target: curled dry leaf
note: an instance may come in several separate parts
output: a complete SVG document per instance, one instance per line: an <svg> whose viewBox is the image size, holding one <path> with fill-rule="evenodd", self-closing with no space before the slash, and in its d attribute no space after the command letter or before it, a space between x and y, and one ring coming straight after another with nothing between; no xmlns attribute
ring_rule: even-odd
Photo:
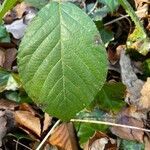
<svg viewBox="0 0 150 150"><path fill-rule="evenodd" d="M49 143L52 145L54 145L58 147L59 149L60 150L78 150L77 145L76 139L74 131L73 124L71 123L62 123L61 125L56 128L54 132L49 139Z"/></svg>
<svg viewBox="0 0 150 150"><path fill-rule="evenodd" d="M109 137L105 134L99 131L98 132L94 132L96 133L89 139L84 148L84 150L117 150L117 145L115 140Z"/></svg>
<svg viewBox="0 0 150 150"><path fill-rule="evenodd" d="M43 129L42 133L48 129L48 127L52 124L51 120L52 122L52 118L53 117L49 116L50 115L46 113L45 112L44 117Z"/></svg>
<svg viewBox="0 0 150 150"><path fill-rule="evenodd" d="M147 78L147 80L143 86L142 90L141 91L141 96L139 104L141 106L138 106L142 109L146 109L149 110L150 106L150 78Z"/></svg>
<svg viewBox="0 0 150 150"><path fill-rule="evenodd" d="M27 129L38 136L39 138L41 135L41 127L40 120L39 118L34 116L31 112L26 111L22 111L18 110L20 111L15 111L15 119L17 123L18 123L20 127L25 128L27 131Z"/></svg>
<svg viewBox="0 0 150 150"><path fill-rule="evenodd" d="M120 48L116 48L116 50L114 50L108 47L109 48L108 51L108 59L112 65L114 65L118 62L120 58L121 52Z"/></svg>
<svg viewBox="0 0 150 150"><path fill-rule="evenodd" d="M133 70L133 68L131 64L131 61L128 55L125 54L126 47L122 46L117 47L121 49L120 63L121 71L122 82L126 85L127 89L127 92L125 100L128 104L138 106L140 97L141 96L140 92L144 83L142 80L138 79L138 78Z"/></svg>
<svg viewBox="0 0 150 150"><path fill-rule="evenodd" d="M135 6L136 4L137 11L141 11L142 9L142 12L138 13L137 14L139 18L143 18L147 16L145 15L148 15L149 7L150 1L148 0L134 0L135 2Z"/></svg>

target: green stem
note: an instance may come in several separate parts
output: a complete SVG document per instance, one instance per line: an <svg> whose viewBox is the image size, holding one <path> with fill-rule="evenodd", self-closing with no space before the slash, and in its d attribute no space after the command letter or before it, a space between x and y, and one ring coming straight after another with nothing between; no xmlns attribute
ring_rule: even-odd
<svg viewBox="0 0 150 150"><path fill-rule="evenodd" d="M119 2L121 5L125 10L134 22L136 26L139 30L141 32L141 36L142 34L144 39L145 38L148 36L146 34L143 26L136 14L131 6L127 0L119 0Z"/></svg>

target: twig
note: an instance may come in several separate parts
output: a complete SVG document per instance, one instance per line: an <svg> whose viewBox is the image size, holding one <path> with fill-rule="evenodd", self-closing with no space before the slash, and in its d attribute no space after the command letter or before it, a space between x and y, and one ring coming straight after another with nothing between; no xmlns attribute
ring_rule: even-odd
<svg viewBox="0 0 150 150"><path fill-rule="evenodd" d="M93 7L90 11L91 12L86 13L89 15L94 11L97 6L98 2L99 1L96 1Z"/></svg>
<svg viewBox="0 0 150 150"><path fill-rule="evenodd" d="M150 132L150 130L148 129L138 127L126 125L113 123L109 122L102 121L88 120L75 119L71 119L72 122L80 122L87 123L100 124L114 126L118 127L127 128L139 130L147 132Z"/></svg>
<svg viewBox="0 0 150 150"><path fill-rule="evenodd" d="M16 141L15 139L12 141L16 142L16 144L20 145L30 150L32 150L32 149L23 144L18 141Z"/></svg>
<svg viewBox="0 0 150 150"><path fill-rule="evenodd" d="M43 145L51 134L52 134L54 130L58 125L60 122L60 120L58 120L47 134L43 140L36 149L36 150L40 150Z"/></svg>
<svg viewBox="0 0 150 150"><path fill-rule="evenodd" d="M106 26L116 22L125 18L129 17L129 15L125 15L123 16L122 16L113 20L109 22L104 24L104 26ZM145 9L141 9L141 10L134 12L137 14L145 11Z"/></svg>

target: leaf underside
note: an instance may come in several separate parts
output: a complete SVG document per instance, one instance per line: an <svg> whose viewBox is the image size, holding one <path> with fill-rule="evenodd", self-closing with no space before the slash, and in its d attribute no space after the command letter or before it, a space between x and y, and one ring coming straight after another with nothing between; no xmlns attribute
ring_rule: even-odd
<svg viewBox="0 0 150 150"><path fill-rule="evenodd" d="M27 32L25 36L22 41L19 51L18 57L19 73L25 89L30 97L45 111L52 115L57 117L63 120L68 120L75 116L76 113L81 110L91 102L94 98L96 94L101 88L104 83L106 76L107 64L106 53L98 31L97 30L95 25L89 17L83 12L79 8L72 4L67 2L65 3L51 2L42 9L34 19L28 28Z"/></svg>

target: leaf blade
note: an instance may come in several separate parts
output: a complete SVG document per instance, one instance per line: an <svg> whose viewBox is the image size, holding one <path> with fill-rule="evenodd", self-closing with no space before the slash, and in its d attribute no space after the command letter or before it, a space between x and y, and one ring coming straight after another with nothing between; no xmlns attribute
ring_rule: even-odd
<svg viewBox="0 0 150 150"><path fill-rule="evenodd" d="M20 76L21 76L24 86L27 92L32 99L40 105L42 105L42 108L52 115L67 120L74 116L78 112L91 102L98 91L102 86L105 80L106 74L106 65L107 65L105 49L101 41L99 34L94 24L81 10L70 3L63 3L51 2L39 12L38 17L35 18L33 22L30 26L25 37L22 42L19 52L18 59Z"/></svg>

